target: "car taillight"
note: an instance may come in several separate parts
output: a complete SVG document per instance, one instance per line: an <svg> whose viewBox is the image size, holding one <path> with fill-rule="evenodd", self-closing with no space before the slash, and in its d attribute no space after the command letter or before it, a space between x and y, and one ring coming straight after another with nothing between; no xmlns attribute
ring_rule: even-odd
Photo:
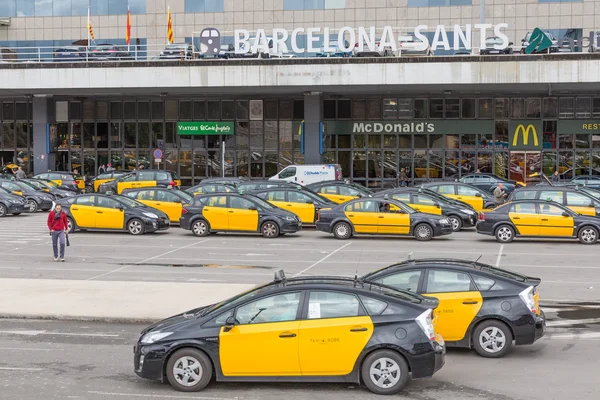
<svg viewBox="0 0 600 400"><path fill-rule="evenodd" d="M417 317L415 320L418 325L426 335L430 341L435 341L435 332L432 319L432 310L428 309Z"/></svg>
<svg viewBox="0 0 600 400"><path fill-rule="evenodd" d="M530 311L537 314L538 310L537 305L534 298L535 292L535 288L531 286L519 293L519 296L521 299L525 304Z"/></svg>
<svg viewBox="0 0 600 400"><path fill-rule="evenodd" d="M189 212L186 208L182 208L182 215L185 214L187 214Z"/></svg>
<svg viewBox="0 0 600 400"><path fill-rule="evenodd" d="M479 215L479 221L485 221L486 219L486 217L484 213L482 212L480 212Z"/></svg>
<svg viewBox="0 0 600 400"><path fill-rule="evenodd" d="M177 185L176 184L174 181L172 181L168 184L173 187Z"/></svg>

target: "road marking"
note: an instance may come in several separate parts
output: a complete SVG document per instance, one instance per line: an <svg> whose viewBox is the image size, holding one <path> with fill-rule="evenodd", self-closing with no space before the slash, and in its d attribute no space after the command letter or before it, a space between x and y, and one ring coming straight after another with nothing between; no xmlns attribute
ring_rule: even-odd
<svg viewBox="0 0 600 400"><path fill-rule="evenodd" d="M0 331L0 334L8 334L26 336L36 336L40 335L59 336L70 336L93 337L119 337L119 334L110 334L100 333L94 334L80 333L58 332L51 332L43 330L21 331L16 330L14 331Z"/></svg>
<svg viewBox="0 0 600 400"><path fill-rule="evenodd" d="M40 368L28 368L10 367L0 367L0 370L15 371L21 371L34 372L41 371L44 369Z"/></svg>
<svg viewBox="0 0 600 400"><path fill-rule="evenodd" d="M498 267L499 267L501 259L503 252L504 246L503 243L500 247L497 258L495 266Z"/></svg>
<svg viewBox="0 0 600 400"><path fill-rule="evenodd" d="M22 348L4 347L0 347L0 350L13 351L56 351L56 349L38 348Z"/></svg>
<svg viewBox="0 0 600 400"><path fill-rule="evenodd" d="M558 339L567 339L565 340L574 339L600 339L600 332L588 332L590 333L572 334L560 334L558 335L554 334L547 336L547 339L551 340Z"/></svg>
<svg viewBox="0 0 600 400"><path fill-rule="evenodd" d="M238 399L237 397L233 398L213 397L202 397L194 396L196 397L184 396L173 395L157 394L148 394L126 393L116 393L96 391L88 391L87 394L94 394L106 396L137 398L135 397L144 398L149 398L172 399L185 399L208 400L234 400Z"/></svg>
<svg viewBox="0 0 600 400"><path fill-rule="evenodd" d="M547 321L546 326L549 327L567 326L574 325L596 324L600 324L600 318L590 318L592 319L568 320L562 320L564 319L553 321Z"/></svg>
<svg viewBox="0 0 600 400"><path fill-rule="evenodd" d="M351 242L350 242L345 245L335 250L319 260L303 270L292 276L296 277L310 270L311 269L324 261L338 252L342 250L351 244L353 243Z"/></svg>
<svg viewBox="0 0 600 400"><path fill-rule="evenodd" d="M0 331L0 334L10 334L26 336L36 336L46 331L33 330L29 331L21 331L17 330L15 331Z"/></svg>
<svg viewBox="0 0 600 400"><path fill-rule="evenodd" d="M147 262L164 256L199 244L201 244L206 242L211 239L207 239L187 245L177 248L143 260L135 263L131 265L127 265L123 267L102 274L86 279L88 281L92 280L109 275L113 273L119 272L130 267L135 265L139 265Z"/></svg>

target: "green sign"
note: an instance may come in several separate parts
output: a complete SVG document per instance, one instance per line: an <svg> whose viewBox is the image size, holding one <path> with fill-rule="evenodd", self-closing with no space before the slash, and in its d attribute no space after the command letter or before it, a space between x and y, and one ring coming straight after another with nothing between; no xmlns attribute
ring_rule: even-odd
<svg viewBox="0 0 600 400"><path fill-rule="evenodd" d="M177 133L180 135L233 135L235 126L233 122L177 122Z"/></svg>
<svg viewBox="0 0 600 400"><path fill-rule="evenodd" d="M328 134L348 134L355 133L362 134L375 134L379 133L390 134L479 134L490 134L494 132L495 128L495 124L493 120L396 120L392 121L326 121L326 130Z"/></svg>
<svg viewBox="0 0 600 400"><path fill-rule="evenodd" d="M543 130L542 121L538 120L513 120L509 122L509 149L516 150L541 150L543 146Z"/></svg>
<svg viewBox="0 0 600 400"><path fill-rule="evenodd" d="M528 54L537 53L541 53L549 49L552 45L552 41L550 37L544 32L539 28L535 28L531 35L529 39L529 43L525 49L525 53Z"/></svg>
<svg viewBox="0 0 600 400"><path fill-rule="evenodd" d="M600 120L559 120L557 123L557 132L560 134L600 134Z"/></svg>

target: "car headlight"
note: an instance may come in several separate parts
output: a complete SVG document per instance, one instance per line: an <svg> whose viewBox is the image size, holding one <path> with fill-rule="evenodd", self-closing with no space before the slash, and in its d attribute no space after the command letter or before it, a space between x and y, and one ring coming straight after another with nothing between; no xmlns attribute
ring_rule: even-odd
<svg viewBox="0 0 600 400"><path fill-rule="evenodd" d="M438 221L441 223L439 224L447 225L451 224L450 223L448 219L442 219Z"/></svg>
<svg viewBox="0 0 600 400"><path fill-rule="evenodd" d="M42 195L41 200L48 201L49 201L53 200L49 197L43 196Z"/></svg>
<svg viewBox="0 0 600 400"><path fill-rule="evenodd" d="M475 215L475 212L471 210L465 209L460 209L460 211L466 214L471 215Z"/></svg>
<svg viewBox="0 0 600 400"><path fill-rule="evenodd" d="M158 219L158 215L155 214L150 212L143 212L142 214L150 218Z"/></svg>
<svg viewBox="0 0 600 400"><path fill-rule="evenodd" d="M11 202L9 203L16 204L23 204L22 201L16 200L11 200L13 199L9 200Z"/></svg>
<svg viewBox="0 0 600 400"><path fill-rule="evenodd" d="M296 218L295 217L287 216L283 218L283 219L287 221L294 222L296 221Z"/></svg>
<svg viewBox="0 0 600 400"><path fill-rule="evenodd" d="M164 332L156 331L158 332L154 332L148 333L141 338L140 342L144 344L152 344L173 334L173 332Z"/></svg>

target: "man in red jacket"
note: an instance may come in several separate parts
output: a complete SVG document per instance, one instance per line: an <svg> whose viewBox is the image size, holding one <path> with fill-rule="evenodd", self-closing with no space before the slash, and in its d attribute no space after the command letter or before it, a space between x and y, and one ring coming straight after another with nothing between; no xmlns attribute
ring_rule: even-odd
<svg viewBox="0 0 600 400"><path fill-rule="evenodd" d="M68 223L66 215L62 210L62 206L60 204L56 204L55 209L49 213L48 219L47 223L52 237L52 242L54 254L54 261L59 261L58 242L60 242L60 261L64 263L65 259L64 257L65 251L65 236L68 231Z"/></svg>

